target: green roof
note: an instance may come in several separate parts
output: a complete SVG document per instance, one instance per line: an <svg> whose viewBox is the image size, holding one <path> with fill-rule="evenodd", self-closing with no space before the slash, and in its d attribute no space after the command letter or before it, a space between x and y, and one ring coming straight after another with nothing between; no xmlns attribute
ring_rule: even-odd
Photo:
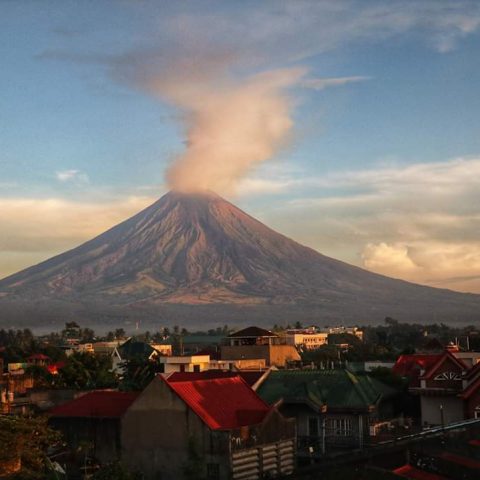
<svg viewBox="0 0 480 480"><path fill-rule="evenodd" d="M281 399L286 403L305 403L315 409L320 409L324 406L335 409L365 409L375 404L382 398L394 394L395 390L379 381L366 375L356 375L346 370L294 370L272 371L260 387L257 392L267 403L272 404Z"/></svg>
<svg viewBox="0 0 480 480"><path fill-rule="evenodd" d="M154 350L154 348L150 345L144 342L136 341L129 339L118 348L119 353L123 359L141 358L148 359Z"/></svg>

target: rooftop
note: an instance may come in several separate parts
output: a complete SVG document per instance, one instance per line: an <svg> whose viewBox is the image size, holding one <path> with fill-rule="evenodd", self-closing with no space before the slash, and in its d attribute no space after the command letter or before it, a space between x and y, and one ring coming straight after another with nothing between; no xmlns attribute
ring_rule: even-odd
<svg viewBox="0 0 480 480"><path fill-rule="evenodd" d="M249 386L253 386L265 373L265 371L233 371L211 370L200 372L175 372L167 377L168 382L203 380L223 378L241 377Z"/></svg>
<svg viewBox="0 0 480 480"><path fill-rule="evenodd" d="M294 370L272 371L259 388L258 393L267 403L272 404L282 399L287 403L305 403L316 409L320 409L325 406L329 408L348 409L364 409L376 404L382 397L386 397L395 393L394 389L367 375L356 375L346 370Z"/></svg>
<svg viewBox="0 0 480 480"><path fill-rule="evenodd" d="M229 377L204 380L182 381L174 381L164 380L169 386L202 420L211 430L228 430L261 423L271 409L248 385L241 377Z"/></svg>
<svg viewBox="0 0 480 480"><path fill-rule="evenodd" d="M52 409L49 413L52 417L96 418L120 418L134 401L140 393L136 392L100 391L93 391L79 397L69 402Z"/></svg>
<svg viewBox="0 0 480 480"><path fill-rule="evenodd" d="M278 335L268 330L263 329L255 326L252 326L238 331L229 335L228 338L244 338L249 337L253 338L262 337L278 337Z"/></svg>

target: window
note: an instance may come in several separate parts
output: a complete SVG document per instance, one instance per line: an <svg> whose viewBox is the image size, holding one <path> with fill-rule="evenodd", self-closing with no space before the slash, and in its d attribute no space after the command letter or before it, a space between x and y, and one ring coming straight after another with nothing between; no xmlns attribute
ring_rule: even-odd
<svg viewBox="0 0 480 480"><path fill-rule="evenodd" d="M193 370L195 373L199 373L200 371L200 365L195 365L193 366Z"/></svg>
<svg viewBox="0 0 480 480"><path fill-rule="evenodd" d="M309 417L308 422L308 432L309 436L318 436L319 434L319 424L318 417Z"/></svg>
<svg viewBox="0 0 480 480"><path fill-rule="evenodd" d="M216 480L220 478L220 473L219 464L217 463L207 463L207 479L210 480Z"/></svg>
<svg viewBox="0 0 480 480"><path fill-rule="evenodd" d="M479 405L475 407L474 414L474 418L476 419L480 419L480 405Z"/></svg>
<svg viewBox="0 0 480 480"><path fill-rule="evenodd" d="M338 436L352 436L352 420L347 418L331 418L327 420L327 427L330 434Z"/></svg>

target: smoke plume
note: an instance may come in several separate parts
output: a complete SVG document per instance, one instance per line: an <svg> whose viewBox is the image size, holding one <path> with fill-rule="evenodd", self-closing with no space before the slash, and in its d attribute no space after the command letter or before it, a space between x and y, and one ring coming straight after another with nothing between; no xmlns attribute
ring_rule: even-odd
<svg viewBox="0 0 480 480"><path fill-rule="evenodd" d="M292 103L287 94L287 89L298 82L305 73L305 69L295 68L269 71L244 79L240 84L220 76L213 80L201 70L197 72L185 71L180 76L178 67L174 76L157 78L149 85L154 92L170 102L183 112L186 130L186 150L174 162L167 171L167 181L172 189L189 192L210 189L218 192L229 193L234 191L236 182L247 174L257 165L272 157L285 143L293 124L291 117Z"/></svg>

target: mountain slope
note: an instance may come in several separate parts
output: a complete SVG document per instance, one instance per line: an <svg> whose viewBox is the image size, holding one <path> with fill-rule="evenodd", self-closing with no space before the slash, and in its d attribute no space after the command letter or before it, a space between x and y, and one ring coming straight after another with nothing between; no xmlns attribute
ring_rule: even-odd
<svg viewBox="0 0 480 480"><path fill-rule="evenodd" d="M277 305L288 305L300 312L320 308L330 318L352 318L355 314L396 315L406 320L449 315L469 319L478 318L480 296L425 287L371 273L322 255L275 232L214 193L192 195L170 192L145 210L90 241L78 247L0 281L0 302L60 301L83 305L121 306L148 310L155 316L155 308L166 304Z"/></svg>

